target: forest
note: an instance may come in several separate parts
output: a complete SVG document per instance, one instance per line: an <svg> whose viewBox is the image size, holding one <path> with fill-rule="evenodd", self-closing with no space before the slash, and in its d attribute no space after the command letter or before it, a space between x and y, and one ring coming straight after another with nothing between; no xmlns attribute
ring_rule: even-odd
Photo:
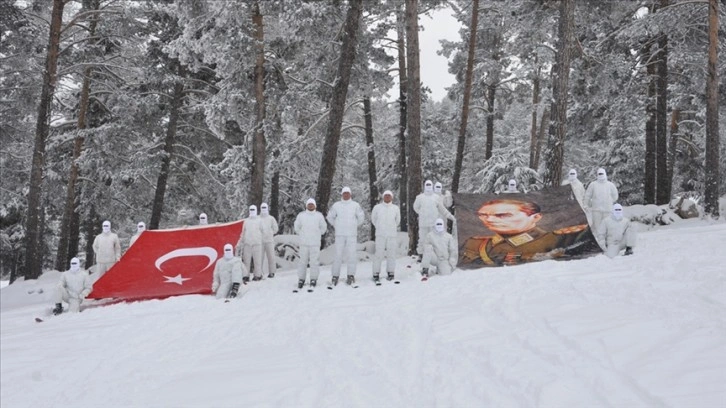
<svg viewBox="0 0 726 408"><path fill-rule="evenodd" d="M69 258L83 253L88 267L94 262L91 244L106 219L125 244L141 220L152 230L195 224L199 212L207 213L211 223L244 219L249 205L267 201L284 234L292 234L292 223L308 197L313 197L324 214L346 184L368 214L384 190L392 190L402 211L402 230L416 237L417 223L411 204L426 180L440 181L451 192L498 192L512 177L525 192L560 185L570 167L577 169L584 184L594 179L596 168L603 167L620 191L620 204L667 204L677 197L690 197L702 206L705 217L719 218L719 198L726 189L726 148L723 141L726 68L726 0L445 0L155 0L0 0L0 276L34 278L47 268L66 270ZM461 25L459 40L439 44L456 80L442 101L432 100L430 90L421 82L419 30L436 30L436 21L422 28L421 15L448 7ZM360 233L371 236L369 224Z"/></svg>

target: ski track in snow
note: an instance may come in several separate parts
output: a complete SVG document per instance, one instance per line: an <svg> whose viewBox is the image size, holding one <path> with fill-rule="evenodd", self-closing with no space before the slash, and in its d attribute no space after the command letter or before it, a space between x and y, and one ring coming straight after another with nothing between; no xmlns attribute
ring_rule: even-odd
<svg viewBox="0 0 726 408"><path fill-rule="evenodd" d="M297 279L293 270L280 272L276 278L244 285L239 298L227 303L204 295L90 308L81 313L50 317L38 325L32 319L46 312L55 279L21 282L2 289L0 387L0 407L74 406L215 407L577 407L726 407L726 270L722 265L726 240L726 224L685 223L679 228L663 228L641 233L635 255L611 260L602 255L570 262L547 261L518 266L457 272L420 283L416 266L407 268L411 258L401 258L397 264L400 286L387 281L377 288L370 279L370 263L358 263L358 290L341 283L331 291L321 285L312 293L289 293ZM44 294L27 294L29 288L45 287ZM329 268L323 267L320 282L329 280Z"/></svg>

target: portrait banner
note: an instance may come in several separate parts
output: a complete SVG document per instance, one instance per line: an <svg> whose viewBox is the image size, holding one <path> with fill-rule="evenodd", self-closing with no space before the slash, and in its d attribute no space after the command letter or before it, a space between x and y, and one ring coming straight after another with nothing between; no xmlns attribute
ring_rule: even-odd
<svg viewBox="0 0 726 408"><path fill-rule="evenodd" d="M93 290L88 297L92 299L114 298L124 300L143 300L190 294L210 294L215 264L223 255L223 246L228 243L234 245L238 242L244 220L229 223L194 226L172 229L143 231L136 241L113 267L94 284Z"/></svg>
<svg viewBox="0 0 726 408"><path fill-rule="evenodd" d="M513 265L529 262L553 259L567 260L581 258L602 252L589 227L586 215L572 194L570 185L526 193L474 194L454 194L455 212L458 230L459 256L458 268L469 269L491 266Z"/></svg>

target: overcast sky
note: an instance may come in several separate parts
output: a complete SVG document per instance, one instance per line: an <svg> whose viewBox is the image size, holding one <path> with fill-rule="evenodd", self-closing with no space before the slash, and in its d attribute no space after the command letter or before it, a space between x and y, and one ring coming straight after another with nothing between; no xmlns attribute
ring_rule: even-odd
<svg viewBox="0 0 726 408"><path fill-rule="evenodd" d="M460 23L452 16L452 10L448 8L430 13L431 17L425 15L421 16L420 23L425 29L419 32L420 52L421 80L424 86L428 86L432 91L432 100L439 101L446 96L446 88L455 82L454 76L448 72L448 60L443 56L436 54L441 48L439 40L443 39L452 40L459 40Z"/></svg>

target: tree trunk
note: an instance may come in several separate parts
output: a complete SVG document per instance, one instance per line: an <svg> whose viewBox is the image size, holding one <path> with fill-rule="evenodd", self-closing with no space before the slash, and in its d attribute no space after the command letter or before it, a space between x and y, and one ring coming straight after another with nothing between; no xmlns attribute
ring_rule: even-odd
<svg viewBox="0 0 726 408"><path fill-rule="evenodd" d="M668 38L666 34L662 33L658 38L657 69L656 90L657 88L656 105L656 198L655 203L659 205L670 203L670 192L668 180L667 163L667 99L668 69L667 65L668 57Z"/></svg>
<svg viewBox="0 0 726 408"><path fill-rule="evenodd" d="M461 121L459 131L452 184L451 189L453 193L457 193L459 189L459 185L462 169L464 151L465 147L468 117L473 73L473 66L477 35L479 0L473 0L472 4L470 33L469 34L467 64L466 68L462 108Z"/></svg>
<svg viewBox="0 0 726 408"><path fill-rule="evenodd" d="M46 62L41 93L37 112L35 137L27 200L27 214L25 230L25 264L23 275L28 279L35 279L40 276L42 267L43 255L40 251L40 223L42 187L45 159L45 152L46 144L49 133L49 124L51 116L53 98L57 82L57 69L63 9L65 4L64 0L53 0Z"/></svg>
<svg viewBox="0 0 726 408"><path fill-rule="evenodd" d="M165 139L164 154L162 158L161 167L157 182L152 209L151 218L148 227L149 230L158 230L163 210L165 190L166 191L170 168L170 164L173 157L174 149L174 143L176 138L177 124L183 97L184 86L180 78L174 86L174 93L173 95L167 132Z"/></svg>
<svg viewBox="0 0 726 408"><path fill-rule="evenodd" d="M100 220L93 204L92 204L90 208L88 217L85 224L86 242L86 247L85 249L86 257L84 269L88 269L95 264L95 254L93 248L93 243L96 235L98 235L101 231L100 225Z"/></svg>
<svg viewBox="0 0 726 408"><path fill-rule="evenodd" d="M540 75L541 67L538 66L533 82L532 112L531 117L530 146L530 152L529 167L537 171L536 160L534 159L538 156L537 149L538 142L537 133L537 113L539 105L540 91ZM537 56L535 56L535 65L538 61Z"/></svg>
<svg viewBox="0 0 726 408"><path fill-rule="evenodd" d="M351 71L355 57L360 17L362 13L362 0L350 0L343 29L341 50L336 78L330 102L329 122L327 127L320 169L317 184L316 199L318 211L326 215L330 196L331 188L336 169L337 152L340 140L341 130Z"/></svg>
<svg viewBox="0 0 726 408"><path fill-rule="evenodd" d="M558 46L555 66L553 70L553 100L551 106L551 121L549 129L550 143L548 147L547 166L545 173L545 184L554 187L559 186L562 176L562 168L564 160L564 148L567 126L567 104L570 63L572 51L570 46L571 34L574 23L574 0L562 0L560 4L558 30Z"/></svg>
<svg viewBox="0 0 726 408"><path fill-rule="evenodd" d="M80 240L80 217L79 206L76 201L74 208L75 208L72 214L69 229L69 236L67 252L67 259L70 259L78 255ZM76 197L80 197L82 190L80 186L77 186Z"/></svg>
<svg viewBox="0 0 726 408"><path fill-rule="evenodd" d="M549 108L545 107L541 116L540 125L535 152L534 165L533 169L537 169L539 166L541 154L542 145L545 135L545 131L549 128L550 122L550 115Z"/></svg>
<svg viewBox="0 0 726 408"><path fill-rule="evenodd" d="M406 137L407 115L407 88L405 34L405 14L398 3L397 10L397 43L399 74L399 128L398 141L399 155L397 165L398 174L400 175L399 186L399 197L401 225L401 231L408 232L408 205L407 182L408 184Z"/></svg>
<svg viewBox="0 0 726 408"><path fill-rule="evenodd" d="M265 91L264 44L263 17L260 13L259 1L255 1L253 8L253 24L255 28L254 35L256 44L255 49L256 60L254 73L255 81L255 89L256 111L255 131L252 149L252 156L250 189L248 195L248 205L260 205L262 201L264 189L264 176L266 145L264 129L265 114L266 116L264 89Z"/></svg>
<svg viewBox="0 0 726 408"><path fill-rule="evenodd" d="M680 108L674 108L671 115L670 143L669 144L669 160L668 173L667 177L669 194L672 192L673 176L677 158L677 143L679 135Z"/></svg>
<svg viewBox="0 0 726 408"><path fill-rule="evenodd" d="M705 173L705 213L715 219L719 218L719 185L720 181L719 162L719 111L718 103L719 83L717 67L718 59L718 35L719 25L718 21L719 11L719 5L718 0L710 0L708 18L709 41L707 70L706 93L706 142Z"/></svg>
<svg viewBox="0 0 726 408"><path fill-rule="evenodd" d="M378 193L375 155L372 122L372 117L370 97L371 96L365 95L363 100L364 110L365 134L366 143L369 181L369 197L370 209L372 210L378 201ZM375 240L375 227L371 225L371 240Z"/></svg>
<svg viewBox="0 0 726 408"><path fill-rule="evenodd" d="M407 102L408 156L408 208L412 208L416 196L421 192L422 184L420 119L421 99L420 65L419 60L420 53L418 31L418 0L405 0L406 25L407 59L408 64L407 69L407 93L408 97ZM418 238L418 217L415 211L408 211L409 237L409 252L414 254Z"/></svg>
<svg viewBox="0 0 726 408"><path fill-rule="evenodd" d="M487 108L486 131L485 154L485 159L487 160L491 158L493 153L494 119L494 111L496 91L496 84L488 84L487 87Z"/></svg>
<svg viewBox="0 0 726 408"><path fill-rule="evenodd" d="M647 204L654 204L656 193L656 145L657 141L656 136L656 125L657 121L656 108L656 95L657 91L656 74L656 64L653 62L648 62L646 68L648 85L647 88L646 113L645 136L645 151L644 202ZM651 44L649 43L644 50L644 60L649 61L651 54Z"/></svg>
<svg viewBox="0 0 726 408"><path fill-rule="evenodd" d="M72 220L77 213L76 200L76 184L79 174L79 170L77 161L81 153L84 141L83 136L77 135L74 140L74 144L68 181L63 215L62 217L55 263L55 269L61 271L66 270L68 265L69 258L73 256L69 244L71 240ZM92 67L84 68L84 74L79 103L79 109L77 123L77 129L82 130L87 127L86 115L88 110ZM96 28L98 23L98 14L94 14L89 23L89 38L95 37ZM99 10L99 0L92 0L90 3L90 10ZM89 45L94 45L97 41L92 39ZM75 238L77 243L78 237Z"/></svg>

